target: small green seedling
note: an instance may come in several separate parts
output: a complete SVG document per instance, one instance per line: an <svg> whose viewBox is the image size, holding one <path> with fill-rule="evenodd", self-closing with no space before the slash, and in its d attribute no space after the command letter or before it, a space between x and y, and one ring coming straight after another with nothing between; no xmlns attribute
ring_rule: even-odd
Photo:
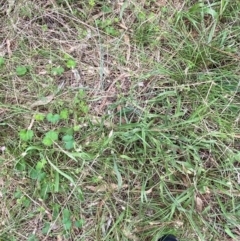
<svg viewBox="0 0 240 241"><path fill-rule="evenodd" d="M49 231L51 227L51 224L48 222L46 222L43 227L42 230L42 234L47 234Z"/></svg>
<svg viewBox="0 0 240 241"><path fill-rule="evenodd" d="M51 74L54 75L60 75L64 73L64 68L60 66L56 67L53 67L51 71Z"/></svg>
<svg viewBox="0 0 240 241"><path fill-rule="evenodd" d="M112 12L111 6L110 8L109 6L104 4L102 7L102 11L105 13L108 13Z"/></svg>
<svg viewBox="0 0 240 241"><path fill-rule="evenodd" d="M46 146L51 146L54 142L55 141L59 140L58 139L58 133L56 131L52 131L52 130L46 133L44 139L43 137L42 143Z"/></svg>
<svg viewBox="0 0 240 241"><path fill-rule="evenodd" d="M24 66L18 66L16 69L16 73L18 76L22 76L26 74L27 72L27 68Z"/></svg>
<svg viewBox="0 0 240 241"><path fill-rule="evenodd" d="M59 114L55 114L49 113L47 115L47 120L53 124L56 124L60 119L60 115Z"/></svg>
<svg viewBox="0 0 240 241"><path fill-rule="evenodd" d="M27 167L26 161L23 159L21 160L16 164L15 169L19 171L25 171Z"/></svg>
<svg viewBox="0 0 240 241"><path fill-rule="evenodd" d="M77 95L77 98L81 99L86 97L86 92L82 89L80 89Z"/></svg>
<svg viewBox="0 0 240 241"><path fill-rule="evenodd" d="M74 139L72 135L66 135L62 137L64 138L63 139L65 146L65 148L68 150L72 149L74 146Z"/></svg>
<svg viewBox="0 0 240 241"><path fill-rule="evenodd" d="M34 136L34 132L31 130L20 130L19 135L20 139L23 141L28 141L32 140L33 136Z"/></svg>
<svg viewBox="0 0 240 241"><path fill-rule="evenodd" d="M88 113L89 109L89 107L85 100L84 99L86 95L86 92L85 91L81 89L75 97L74 99L74 103L79 110L83 113L85 114Z"/></svg>
<svg viewBox="0 0 240 241"><path fill-rule="evenodd" d="M89 107L85 101L81 101L79 104L79 109L85 114L87 114L89 110Z"/></svg>
<svg viewBox="0 0 240 241"><path fill-rule="evenodd" d="M119 19L117 18L113 18L115 19L109 19L101 20L97 19L96 22L97 26L107 33L108 34L113 36L117 36L119 33L119 31L114 27L114 23L115 24L119 22Z"/></svg>
<svg viewBox="0 0 240 241"><path fill-rule="evenodd" d="M72 226L72 223L70 218L71 216L71 212L66 208L63 210L62 217L63 215L62 220L63 226L65 230L70 230Z"/></svg>
<svg viewBox="0 0 240 241"><path fill-rule="evenodd" d="M46 32L48 29L48 27L45 23L43 26L42 24L42 28L41 26L43 32Z"/></svg>
<svg viewBox="0 0 240 241"><path fill-rule="evenodd" d="M67 109L62 109L64 110L61 110L60 114L60 118L63 120L67 120L69 116L69 113Z"/></svg>
<svg viewBox="0 0 240 241"><path fill-rule="evenodd" d="M95 0L89 0L88 2L90 6L90 7L94 7L96 3L95 4Z"/></svg>
<svg viewBox="0 0 240 241"><path fill-rule="evenodd" d="M81 228L84 224L84 220L83 219L79 219L81 220L78 220L74 222L74 226L77 228Z"/></svg>
<svg viewBox="0 0 240 241"><path fill-rule="evenodd" d="M66 63L66 65L67 67L72 69L76 67L76 61L72 59L69 59Z"/></svg>
<svg viewBox="0 0 240 241"><path fill-rule="evenodd" d="M75 132L80 130L80 126L78 125L77 125L73 127L73 129Z"/></svg>
<svg viewBox="0 0 240 241"><path fill-rule="evenodd" d="M36 169L37 170L42 170L46 164L47 163L46 159L42 158L44 159L41 159L41 160L37 162Z"/></svg>
<svg viewBox="0 0 240 241"><path fill-rule="evenodd" d="M41 170L40 170L33 168L32 168L29 173L29 175L32 179L40 181L44 179L46 175L46 173Z"/></svg>
<svg viewBox="0 0 240 241"><path fill-rule="evenodd" d="M14 198L16 199L16 203L19 205L24 205L22 206L27 207L29 206L31 202L30 202L29 198L28 198L24 195L20 189L16 189L18 190L14 193Z"/></svg>
<svg viewBox="0 0 240 241"><path fill-rule="evenodd" d="M34 119L37 121L43 121L45 117L45 115L41 113L38 113L34 115Z"/></svg>

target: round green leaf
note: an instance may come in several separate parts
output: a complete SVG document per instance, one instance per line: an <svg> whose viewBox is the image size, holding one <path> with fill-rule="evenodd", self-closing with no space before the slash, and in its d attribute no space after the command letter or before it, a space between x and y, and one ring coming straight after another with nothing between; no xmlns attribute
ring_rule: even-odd
<svg viewBox="0 0 240 241"><path fill-rule="evenodd" d="M75 68L76 66L76 61L72 59L69 59L66 64L67 67L70 68Z"/></svg>
<svg viewBox="0 0 240 241"><path fill-rule="evenodd" d="M42 141L42 143L46 146L51 146L53 143L52 139L48 138L49 137L44 137Z"/></svg>
<svg viewBox="0 0 240 241"><path fill-rule="evenodd" d="M60 114L60 118L65 120L68 119L69 115L68 110L66 109L62 109L64 110L61 110Z"/></svg>
<svg viewBox="0 0 240 241"><path fill-rule="evenodd" d="M56 141L58 138L58 133L55 131L50 131L46 133L46 137L47 137L53 140L54 141Z"/></svg>
<svg viewBox="0 0 240 241"><path fill-rule="evenodd" d="M63 224L65 230L70 230L72 225L72 222L70 220L66 220Z"/></svg>
<svg viewBox="0 0 240 241"><path fill-rule="evenodd" d="M41 113L37 113L37 115L36 113L34 117L36 121L43 121L45 116L45 115Z"/></svg>
<svg viewBox="0 0 240 241"><path fill-rule="evenodd" d="M24 141L28 141L32 139L34 135L34 132L31 130L21 130L19 133L19 135L20 139Z"/></svg>
<svg viewBox="0 0 240 241"><path fill-rule="evenodd" d="M65 148L68 150L72 149L74 146L74 141L68 141L70 142L65 142Z"/></svg>
<svg viewBox="0 0 240 241"><path fill-rule="evenodd" d="M22 76L26 74L27 72L27 68L24 66L19 66L16 68L16 72L18 76Z"/></svg>
<svg viewBox="0 0 240 241"><path fill-rule="evenodd" d="M66 135L64 136L63 137L63 141L68 142L68 141L72 141L73 140L73 136L71 135Z"/></svg>
<svg viewBox="0 0 240 241"><path fill-rule="evenodd" d="M48 113L47 116L47 120L52 123L54 124L58 122L60 120L60 116L57 114Z"/></svg>
<svg viewBox="0 0 240 241"><path fill-rule="evenodd" d="M58 140L58 133L54 131L50 131L46 133L44 139L43 137L42 143L47 146L51 146L52 145L54 141Z"/></svg>

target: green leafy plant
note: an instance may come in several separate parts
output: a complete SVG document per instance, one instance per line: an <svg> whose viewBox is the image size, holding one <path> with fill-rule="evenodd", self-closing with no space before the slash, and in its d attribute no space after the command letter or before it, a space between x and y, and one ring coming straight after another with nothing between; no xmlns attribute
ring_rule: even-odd
<svg viewBox="0 0 240 241"><path fill-rule="evenodd" d="M47 175L46 172L43 171L43 169L45 166L47 162L44 158L39 161L37 163L35 167L35 168L30 169L29 174L31 178L39 181L43 180L46 176Z"/></svg>
<svg viewBox="0 0 240 241"><path fill-rule="evenodd" d="M74 222L74 226L77 228L81 228L84 224L84 220L83 219L79 219L81 220L78 220Z"/></svg>
<svg viewBox="0 0 240 241"><path fill-rule="evenodd" d="M66 65L67 67L72 69L76 67L76 61L72 59L68 59L70 60L67 60Z"/></svg>
<svg viewBox="0 0 240 241"><path fill-rule="evenodd" d="M60 66L56 67L53 67L51 71L51 74L54 75L60 75L64 73L64 68Z"/></svg>
<svg viewBox="0 0 240 241"><path fill-rule="evenodd" d="M20 139L24 141L28 141L32 140L33 136L34 136L34 132L31 130L20 130L19 135Z"/></svg>
<svg viewBox="0 0 240 241"><path fill-rule="evenodd" d="M59 140L58 139L58 132L54 131L50 130L52 131L48 131L45 135L42 141L42 143L46 146L51 146L54 142L55 141Z"/></svg>
<svg viewBox="0 0 240 241"><path fill-rule="evenodd" d="M85 114L88 113L89 109L89 107L85 100L86 93L85 91L81 89L77 94L74 99L74 102L76 109L80 110L81 112Z"/></svg>
<svg viewBox="0 0 240 241"><path fill-rule="evenodd" d="M69 117L69 111L66 109L62 109L64 110L61 110L60 114L60 118L63 120L67 120Z"/></svg>
<svg viewBox="0 0 240 241"><path fill-rule="evenodd" d="M61 115L57 114L48 113L47 116L47 120L52 123L55 124L60 120L60 116Z"/></svg>
<svg viewBox="0 0 240 241"><path fill-rule="evenodd" d="M47 234L49 232L51 225L49 222L46 222L43 227L42 230L42 234Z"/></svg>
<svg viewBox="0 0 240 241"><path fill-rule="evenodd" d="M29 198L24 195L20 189L16 189L18 190L14 193L14 197L16 200L17 205L21 205L25 207L28 207L29 206L31 202Z"/></svg>
<svg viewBox="0 0 240 241"><path fill-rule="evenodd" d="M65 145L65 148L68 150L72 149L74 146L74 139L72 135L67 135L63 136L63 141Z"/></svg>
<svg viewBox="0 0 240 241"><path fill-rule="evenodd" d="M96 3L95 0L88 0L88 5L89 3L90 7L94 7Z"/></svg>
<svg viewBox="0 0 240 241"><path fill-rule="evenodd" d="M119 34L119 32L114 25L115 24L119 22L119 19L118 18L114 18L114 19L97 20L96 21L97 26L107 33L108 34L114 36L118 36Z"/></svg>
<svg viewBox="0 0 240 241"><path fill-rule="evenodd" d="M45 172L44 172L40 169L38 169L32 168L29 173L29 176L33 179L40 181L45 178L46 174Z"/></svg>
<svg viewBox="0 0 240 241"><path fill-rule="evenodd" d="M65 230L70 230L72 226L72 222L70 218L71 218L71 211L70 213L69 209L65 208L62 213L62 220L63 226Z"/></svg>
<svg viewBox="0 0 240 241"><path fill-rule="evenodd" d="M86 96L86 92L82 89L81 88L78 92L77 97L79 99L85 98Z"/></svg>
<svg viewBox="0 0 240 241"><path fill-rule="evenodd" d="M24 76L27 72L27 68L24 66L17 66L16 70L16 74L19 76Z"/></svg>
<svg viewBox="0 0 240 241"><path fill-rule="evenodd" d="M16 164L15 169L19 171L25 171L27 169L27 165L25 160L23 159L22 159Z"/></svg>
<svg viewBox="0 0 240 241"><path fill-rule="evenodd" d="M41 113L38 113L34 115L34 119L37 121L43 121L45 117L45 115Z"/></svg>
<svg viewBox="0 0 240 241"><path fill-rule="evenodd" d="M41 159L41 160L37 162L36 169L37 170L42 170L45 166L47 162L46 159L42 158L44 159Z"/></svg>
<svg viewBox="0 0 240 241"><path fill-rule="evenodd" d="M45 24L41 26L42 30L42 31L46 32L48 29L48 28L47 24Z"/></svg>
<svg viewBox="0 0 240 241"><path fill-rule="evenodd" d="M80 110L85 114L88 113L89 109L89 107L85 101L80 101L79 106Z"/></svg>
<svg viewBox="0 0 240 241"><path fill-rule="evenodd" d="M80 126L78 125L77 125L73 127L73 129L75 132L80 130Z"/></svg>
<svg viewBox="0 0 240 241"><path fill-rule="evenodd" d="M105 13L109 13L112 12L112 8L109 6L104 4L102 7L102 11Z"/></svg>

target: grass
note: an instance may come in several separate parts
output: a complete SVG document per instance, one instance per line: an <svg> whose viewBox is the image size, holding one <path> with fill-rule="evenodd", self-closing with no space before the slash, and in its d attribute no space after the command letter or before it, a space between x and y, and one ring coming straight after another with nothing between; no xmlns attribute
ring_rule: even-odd
<svg viewBox="0 0 240 241"><path fill-rule="evenodd" d="M10 0L3 3L0 12L1 23L0 68L0 205L0 240L26 240L30 241L43 240L113 240L152 241L167 233L171 233L183 240L238 240L240 236L239 175L240 146L239 111L239 37L240 5L238 1L177 1L167 3L163 1L119 2L110 3L98 0L84 1L57 0L48 2L17 1L12 5Z"/></svg>

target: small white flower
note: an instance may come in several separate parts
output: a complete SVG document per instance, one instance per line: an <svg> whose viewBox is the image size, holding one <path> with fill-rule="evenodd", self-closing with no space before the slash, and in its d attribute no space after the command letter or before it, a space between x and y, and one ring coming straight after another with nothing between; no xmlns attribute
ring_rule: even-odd
<svg viewBox="0 0 240 241"><path fill-rule="evenodd" d="M5 148L7 147L3 146L1 148L0 146L0 150L3 152L7 149Z"/></svg>
<svg viewBox="0 0 240 241"><path fill-rule="evenodd" d="M23 157L25 157L27 154L27 152L24 152L20 155Z"/></svg>

